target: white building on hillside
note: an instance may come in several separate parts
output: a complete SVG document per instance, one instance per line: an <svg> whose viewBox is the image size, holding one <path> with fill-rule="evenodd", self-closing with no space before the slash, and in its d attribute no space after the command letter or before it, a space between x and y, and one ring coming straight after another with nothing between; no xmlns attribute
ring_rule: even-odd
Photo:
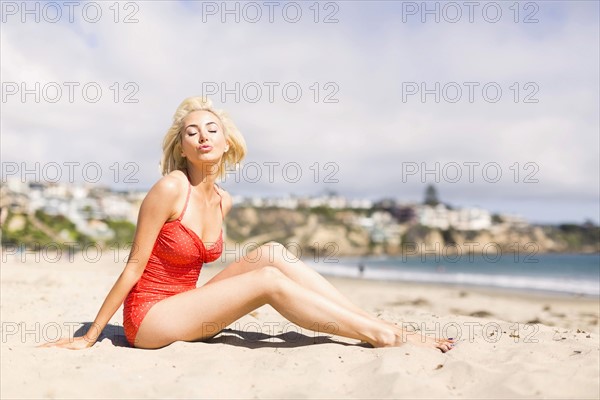
<svg viewBox="0 0 600 400"><path fill-rule="evenodd" d="M457 230L479 230L492 228L492 219L491 214L487 210L476 208L448 209L444 204L439 204L435 207L424 205L420 205L416 207L417 220L422 225L434 228L445 230L451 227Z"/></svg>

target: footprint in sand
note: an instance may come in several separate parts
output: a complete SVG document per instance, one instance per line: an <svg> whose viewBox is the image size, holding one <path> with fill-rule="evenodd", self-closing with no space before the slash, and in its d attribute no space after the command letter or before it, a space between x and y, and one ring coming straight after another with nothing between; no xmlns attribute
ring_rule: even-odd
<svg viewBox="0 0 600 400"><path fill-rule="evenodd" d="M405 305L420 306L424 306L432 304L427 300L422 298L416 298L418 299L410 300L403 300L390 303L388 304L391 306L400 306Z"/></svg>
<svg viewBox="0 0 600 400"><path fill-rule="evenodd" d="M484 310L480 310L478 311L472 312L468 315L474 317L485 318L494 316L494 314Z"/></svg>

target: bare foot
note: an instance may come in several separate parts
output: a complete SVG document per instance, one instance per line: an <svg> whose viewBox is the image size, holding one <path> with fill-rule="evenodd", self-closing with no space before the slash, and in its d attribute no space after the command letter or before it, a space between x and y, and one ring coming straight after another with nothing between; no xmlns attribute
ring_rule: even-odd
<svg viewBox="0 0 600 400"><path fill-rule="evenodd" d="M374 347L397 347L407 343L410 343L418 346L427 348L438 349L445 353L454 347L455 341L453 338L437 338L424 335L417 332L404 330L394 325L393 334L389 336Z"/></svg>
<svg viewBox="0 0 600 400"><path fill-rule="evenodd" d="M444 353L454 348L455 340L452 338L444 339L446 338L439 338L423 335L417 332L411 332L405 331L403 337L405 342L411 343L419 346L431 348L436 348L440 350Z"/></svg>

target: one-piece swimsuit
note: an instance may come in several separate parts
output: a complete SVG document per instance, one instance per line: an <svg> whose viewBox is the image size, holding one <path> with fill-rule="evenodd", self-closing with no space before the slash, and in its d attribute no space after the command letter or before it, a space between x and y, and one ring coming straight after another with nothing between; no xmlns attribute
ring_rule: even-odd
<svg viewBox="0 0 600 400"><path fill-rule="evenodd" d="M123 316L123 323L126 339L134 347L138 330L144 318L153 305L160 301L177 294L196 288L197 281L203 264L214 261L219 258L223 250L223 228L221 228L219 236L215 243L207 247L196 233L181 222L187 208L191 191L191 186L190 182L184 207L179 217L175 220L167 221L160 230L145 268L139 280L131 290L124 301ZM220 203L222 219L222 197ZM216 188L217 195L221 196Z"/></svg>

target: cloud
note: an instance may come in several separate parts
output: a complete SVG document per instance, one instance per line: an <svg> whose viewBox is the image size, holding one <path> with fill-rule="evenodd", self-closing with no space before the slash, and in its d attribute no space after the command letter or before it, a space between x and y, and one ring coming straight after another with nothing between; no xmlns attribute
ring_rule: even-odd
<svg viewBox="0 0 600 400"><path fill-rule="evenodd" d="M492 25L476 15L475 23L421 23L418 18L402 23L402 3L340 2L334 15L339 23L314 23L315 13L304 3L299 23L287 23L276 8L273 23L267 22L265 8L260 22L221 22L220 16L202 15L201 3L137 2L136 23L115 23L107 2L102 4L104 17L93 25L75 15L75 23L22 23L15 17L2 24L2 82L59 83L64 93L58 103L36 102L29 96L24 104L15 95L2 102L2 162L72 161L101 163L108 183L121 187L132 184L115 183L109 167L134 161L139 168L137 188L149 188L158 177L156 165L160 156L160 144L175 109L184 97L201 94L203 84L213 82L228 89L246 88L246 96L236 102L233 95L212 95L215 104L228 110L246 137L250 151L247 162L261 164L266 178L265 162L299 163L303 178L293 183L278 171L273 184L265 179L231 185L230 190L242 194L314 193L328 188L353 197L421 199L424 185L421 179L402 179L402 162L428 165L473 162L500 164L504 179L493 184L480 177L473 182L439 182L450 199L459 204L553 200L554 212L545 211L531 217L548 220L560 218L563 207L583 199L593 199L580 214L600 219L593 200L599 200L598 127L598 27L596 3L539 3L537 24L514 23L506 2L502 21ZM427 89L449 84L446 98L454 96L453 88L461 88L463 97L455 103L428 95L424 104L418 94L403 100L403 85L424 83ZM88 82L101 87L103 96L96 104L84 100L81 88ZM495 103L485 100L481 89L487 82L502 88L502 97ZM525 163L536 164L538 183L526 185L522 180L529 171ZM65 82L79 82L73 103L67 102ZM303 93L296 104L284 99L299 86ZM478 82L469 103L467 82ZM262 96L256 103L248 101L258 87ZM336 9L320 9L319 21ZM519 163L519 182L514 182L515 163ZM338 183L322 182L329 172ZM523 103L527 93L539 102ZM120 20L134 9L120 9ZM128 94L138 103L123 103ZM274 102L269 101L269 84L273 89ZM327 95L338 103L323 102ZM514 102L517 87L520 99Z"/></svg>

